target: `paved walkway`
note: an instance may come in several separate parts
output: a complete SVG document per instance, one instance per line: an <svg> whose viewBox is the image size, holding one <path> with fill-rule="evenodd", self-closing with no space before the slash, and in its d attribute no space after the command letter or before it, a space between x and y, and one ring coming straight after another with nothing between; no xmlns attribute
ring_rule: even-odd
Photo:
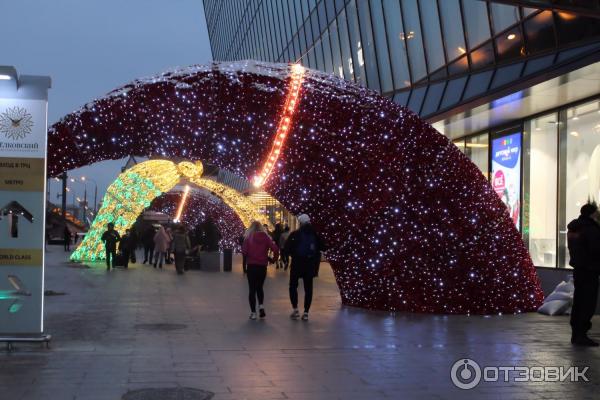
<svg viewBox="0 0 600 400"><path fill-rule="evenodd" d="M309 322L292 321L288 319L287 273L270 268L266 286L267 320L249 322L245 279L238 263L232 273L191 272L182 277L175 274L171 266L162 271L136 264L130 270L76 269L67 263L65 253L52 245L48 256L47 289L66 292L64 296L46 297L46 328L54 337L50 351L35 345L19 345L13 353L0 352L0 400L51 399L119 400L124 393L134 389L184 386L213 391L217 400L262 399L330 400L335 399L572 399L597 398L600 390L600 349L574 349L568 344L569 332L567 318L532 314L515 316L440 316L373 312L341 306L333 276L325 264L316 284L315 305ZM590 366L588 383L482 383L473 390L459 390L451 384L450 369L456 359L470 357L482 365L507 366ZM596 319L593 336L600 339L600 319Z"/></svg>

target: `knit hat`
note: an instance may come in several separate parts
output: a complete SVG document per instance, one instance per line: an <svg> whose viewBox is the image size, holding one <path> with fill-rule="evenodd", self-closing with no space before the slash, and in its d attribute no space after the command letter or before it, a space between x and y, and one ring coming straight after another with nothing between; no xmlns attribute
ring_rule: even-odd
<svg viewBox="0 0 600 400"><path fill-rule="evenodd" d="M300 224L303 225L310 223L310 217L306 214L302 214L297 217L297 218Z"/></svg>

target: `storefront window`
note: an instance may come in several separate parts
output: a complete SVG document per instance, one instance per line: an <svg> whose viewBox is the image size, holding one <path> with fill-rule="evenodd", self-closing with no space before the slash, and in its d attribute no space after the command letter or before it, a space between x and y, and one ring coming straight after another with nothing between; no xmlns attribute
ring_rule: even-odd
<svg viewBox="0 0 600 400"><path fill-rule="evenodd" d="M477 166L485 177L489 180L489 144L488 133L470 137L466 139L465 149L465 153L470 160Z"/></svg>
<svg viewBox="0 0 600 400"><path fill-rule="evenodd" d="M588 201L600 202L600 104L598 100L570 108L566 112L566 122L563 137L566 144L566 157L564 191L564 218L560 234L565 235L566 224L573 219L578 217L581 206ZM564 251L564 266L568 266L568 251ZM563 238L561 245L565 242Z"/></svg>
<svg viewBox="0 0 600 400"><path fill-rule="evenodd" d="M557 121L558 115L554 113L525 122L523 137L523 191L523 235L535 266L556 267L557 233L557 174L558 162Z"/></svg>

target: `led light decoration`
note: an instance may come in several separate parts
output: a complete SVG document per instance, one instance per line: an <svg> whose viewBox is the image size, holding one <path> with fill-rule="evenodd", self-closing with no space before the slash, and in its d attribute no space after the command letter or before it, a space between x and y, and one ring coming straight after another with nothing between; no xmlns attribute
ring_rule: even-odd
<svg viewBox="0 0 600 400"><path fill-rule="evenodd" d="M330 248L326 255L333 268L343 304L375 309L435 313L513 313L535 310L542 302L543 296L533 263L505 207L478 168L446 138L412 112L367 89L317 71L304 70L301 101L294 112L285 143L263 188L294 214L306 212ZM151 154L201 160L249 178L262 168L288 94L293 73L290 65L245 61L234 63L218 63L175 70L126 85L58 121L49 131L48 167L50 176L101 160Z"/></svg>
<svg viewBox="0 0 600 400"><path fill-rule="evenodd" d="M203 166L201 162L192 163L186 161L176 164L167 160L149 160L136 165L123 173L110 185L102 202L102 206L82 242L71 256L72 261L96 261L105 259L104 245L101 241L102 234L106 229L107 224L111 222L115 224L115 229L122 235L130 228L144 209L148 208L156 197L172 189L183 178L209 191L218 197L238 215L240 220L247 228L254 219L271 226L267 218L259 213L256 206L247 198L240 193L218 182L208 179L202 178ZM190 187L186 185L175 219L180 220Z"/></svg>
<svg viewBox="0 0 600 400"><path fill-rule="evenodd" d="M304 73L304 67L299 64L294 64L291 68L290 84L288 89L288 93L283 107L275 135L272 142L271 149L259 173L253 178L253 182L256 187L261 187L267 180L271 174L281 154L289 132L297 106L300 101L300 94Z"/></svg>
<svg viewBox="0 0 600 400"><path fill-rule="evenodd" d="M176 222L180 222L180 219L182 214L183 208L186 202L187 197L189 193L190 188L189 185L186 185L184 190L183 195L180 201L176 216L175 217L174 221Z"/></svg>
<svg viewBox="0 0 600 400"><path fill-rule="evenodd" d="M238 214L231 208L224 203L221 199L201 190L191 190L187 200L187 204L180 218L181 222L188 227L192 236L196 227L208 219L212 220L217 227L221 235L221 239L219 243L220 249L232 249L238 253L241 249L239 239L243 235L246 228L242 222ZM182 193L180 192L171 191L162 195L154 200L150 206L150 210L161 212L168 215L173 215L175 212L175 205L181 203Z"/></svg>

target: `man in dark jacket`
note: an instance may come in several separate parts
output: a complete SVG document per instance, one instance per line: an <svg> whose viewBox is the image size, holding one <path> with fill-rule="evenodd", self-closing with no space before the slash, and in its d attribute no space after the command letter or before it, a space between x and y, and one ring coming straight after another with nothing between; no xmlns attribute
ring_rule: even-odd
<svg viewBox="0 0 600 400"><path fill-rule="evenodd" d="M112 259L112 267L115 268L116 247L117 243L121 239L119 234L114 228L114 223L108 223L107 227L107 231L104 232L101 238L102 242L104 242L106 253L106 258L107 270L110 270L111 266L111 257Z"/></svg>
<svg viewBox="0 0 600 400"><path fill-rule="evenodd" d="M144 248L144 257L143 264L149 261L149 265L153 263L153 257L155 244L154 243L155 230L153 226L149 226L142 235L142 241Z"/></svg>
<svg viewBox="0 0 600 400"><path fill-rule="evenodd" d="M296 320L300 318L298 307L298 291L297 293L299 279L303 278L303 283L305 295L304 302L304 312L302 316L302 320L308 320L308 314L312 302L313 290L313 279L317 272L320 263L321 255L321 251L325 250L323 242L310 223L310 218L305 213L297 217L300 224L299 229L291 233L286 241L284 249L285 254L292 257L290 274L289 291L290 299L293 309L290 319Z"/></svg>
<svg viewBox="0 0 600 400"><path fill-rule="evenodd" d="M135 250L132 234L130 229L127 229L125 233L121 238L119 244L119 249L121 253L123 260L123 266L126 270L130 261L131 252Z"/></svg>
<svg viewBox="0 0 600 400"><path fill-rule="evenodd" d="M570 256L570 264L574 269L574 282L575 290L570 322L572 329L572 344L583 346L598 346L598 343L588 337L587 333L591 327L591 319L595 312L598 294L600 266L600 226L595 219L598 215L598 207L594 204L585 204L581 209L581 216L569 223L567 237Z"/></svg>

